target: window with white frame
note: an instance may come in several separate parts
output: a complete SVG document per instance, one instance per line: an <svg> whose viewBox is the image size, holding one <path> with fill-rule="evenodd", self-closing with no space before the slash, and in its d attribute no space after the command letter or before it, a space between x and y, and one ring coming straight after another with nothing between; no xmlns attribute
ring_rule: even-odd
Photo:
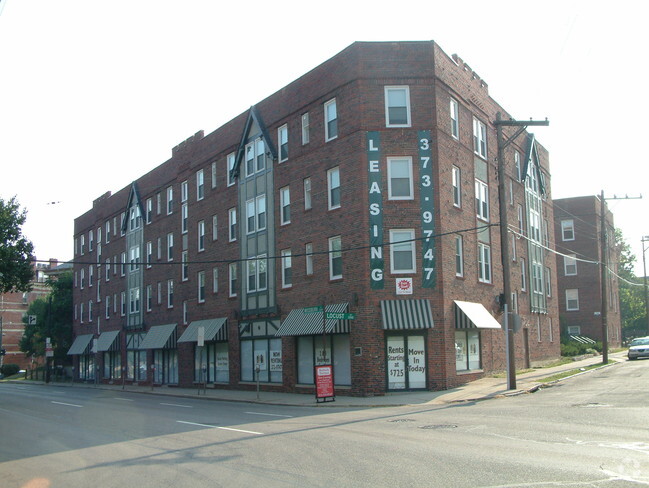
<svg viewBox="0 0 649 488"><path fill-rule="evenodd" d="M181 279L183 282L188 280L189 279L188 274L189 270L188 261L188 251L183 251L181 254Z"/></svg>
<svg viewBox="0 0 649 488"><path fill-rule="evenodd" d="M169 187L166 189L167 201L167 215L171 214L173 211L173 187Z"/></svg>
<svg viewBox="0 0 649 488"><path fill-rule="evenodd" d="M140 288L134 288L129 290L129 305L130 303L129 309L131 314L139 313L140 309Z"/></svg>
<svg viewBox="0 0 649 488"><path fill-rule="evenodd" d="M109 219L105 224L105 242L107 245L110 241L111 237L111 223Z"/></svg>
<svg viewBox="0 0 649 488"><path fill-rule="evenodd" d="M514 153L515 172L516 178L517 181L520 182L522 178L521 177L522 173L521 160L521 155L519 151L515 150Z"/></svg>
<svg viewBox="0 0 649 488"><path fill-rule="evenodd" d="M254 143L248 143L245 148L245 173L247 177L253 175L255 172L255 158Z"/></svg>
<svg viewBox="0 0 649 488"><path fill-rule="evenodd" d="M551 269L549 267L545 267L545 279L546 283L545 284L547 297L551 297L552 295L551 273Z"/></svg>
<svg viewBox="0 0 649 488"><path fill-rule="evenodd" d="M111 296L109 295L105 297L105 317L106 319L110 319L110 315L111 303L110 304Z"/></svg>
<svg viewBox="0 0 649 488"><path fill-rule="evenodd" d="M216 213L212 218L212 240L217 240L218 238L218 219Z"/></svg>
<svg viewBox="0 0 649 488"><path fill-rule="evenodd" d="M492 278L491 275L491 256L490 247L483 243L478 243L478 277L480 282L487 283L491 283Z"/></svg>
<svg viewBox="0 0 649 488"><path fill-rule="evenodd" d="M237 263L229 263L229 297L233 297L237 296Z"/></svg>
<svg viewBox="0 0 649 488"><path fill-rule="evenodd" d="M127 261L127 253L122 251L121 255L121 259L120 264L121 264L120 268L120 274L123 278L124 277L126 273Z"/></svg>
<svg viewBox="0 0 649 488"><path fill-rule="evenodd" d="M393 274L406 273L416 273L415 251L414 234L414 229L392 229L389 233L391 246L390 247L391 271Z"/></svg>
<svg viewBox="0 0 649 488"><path fill-rule="evenodd" d="M153 294L152 285L147 285L146 290L146 311L150 312L152 310L153 298ZM109 298L111 297L106 297Z"/></svg>
<svg viewBox="0 0 649 488"><path fill-rule="evenodd" d="M450 97L450 108L449 106L450 114L450 122L451 134L454 139L459 139L459 107L458 102L454 99Z"/></svg>
<svg viewBox="0 0 649 488"><path fill-rule="evenodd" d="M473 131L474 149L474 153L481 157L485 159L487 158L487 137L486 128L485 124L476 118L473 118Z"/></svg>
<svg viewBox="0 0 649 488"><path fill-rule="evenodd" d="M247 263L247 289L248 293L266 290L267 288L267 263L266 254L248 258Z"/></svg>
<svg viewBox="0 0 649 488"><path fill-rule="evenodd" d="M217 163L212 161L211 166L211 188L216 188L217 184Z"/></svg>
<svg viewBox="0 0 649 488"><path fill-rule="evenodd" d="M88 303L88 322L91 323L93 322L93 302L91 299Z"/></svg>
<svg viewBox="0 0 649 488"><path fill-rule="evenodd" d="M568 326L568 334L571 335L581 335L581 327L579 326Z"/></svg>
<svg viewBox="0 0 649 488"><path fill-rule="evenodd" d="M198 251L200 252L205 250L205 222L206 221L202 220L198 222L198 243L197 241L198 247Z"/></svg>
<svg viewBox="0 0 649 488"><path fill-rule="evenodd" d="M264 170L266 166L266 152L264 140L261 138L255 139L255 146L256 168L256 172L260 172Z"/></svg>
<svg viewBox="0 0 649 488"><path fill-rule="evenodd" d="M174 302L174 285L173 280L168 280L167 283L167 308L173 308Z"/></svg>
<svg viewBox="0 0 649 488"><path fill-rule="evenodd" d="M212 282L213 292L214 294L218 293L219 286L218 285L218 268L214 266L212 276Z"/></svg>
<svg viewBox="0 0 649 488"><path fill-rule="evenodd" d="M577 275L577 267L576 254L571 254L573 255L564 256L564 276L572 276Z"/></svg>
<svg viewBox="0 0 649 488"><path fill-rule="evenodd" d="M126 315L126 309L127 305L126 300L126 293L127 292L123 291L120 294L120 314L122 317Z"/></svg>
<svg viewBox="0 0 649 488"><path fill-rule="evenodd" d="M411 127L409 86L385 86L385 114L387 127Z"/></svg>
<svg viewBox="0 0 649 488"><path fill-rule="evenodd" d="M109 282L110 280L110 270L111 262L110 258L107 258L105 264L105 282Z"/></svg>
<svg viewBox="0 0 649 488"><path fill-rule="evenodd" d="M151 268L151 265L153 256L153 252L152 243L151 241L147 241L146 246L146 268Z"/></svg>
<svg viewBox="0 0 649 488"><path fill-rule="evenodd" d="M88 246L88 251L91 252L93 251L94 235L93 229L89 231Z"/></svg>
<svg viewBox="0 0 649 488"><path fill-rule="evenodd" d="M188 207L187 203L183 203L181 206L181 230L182 234L186 234L188 231Z"/></svg>
<svg viewBox="0 0 649 488"><path fill-rule="evenodd" d="M519 239L523 234L524 236L524 224L523 213L523 209L522 205L517 205L517 210L518 230L521 236L517 236Z"/></svg>
<svg viewBox="0 0 649 488"><path fill-rule="evenodd" d="M199 271L197 275L197 287L198 285L197 293L197 297L198 303L204 303L205 301L205 271Z"/></svg>
<svg viewBox="0 0 649 488"><path fill-rule="evenodd" d="M196 181L197 193L196 197L198 202L204 198L204 170L202 169L196 172Z"/></svg>
<svg viewBox="0 0 649 488"><path fill-rule="evenodd" d="M302 144L303 145L305 145L309 143L310 136L309 123L309 113L307 112L301 115L301 121Z"/></svg>
<svg viewBox="0 0 649 488"><path fill-rule="evenodd" d="M185 299L182 303L182 323L186 325L187 324L189 319L188 314L188 303Z"/></svg>
<svg viewBox="0 0 649 488"><path fill-rule="evenodd" d="M283 162L287 160L289 156L288 149L288 128L286 124L278 128L278 137L279 159L279 163Z"/></svg>
<svg viewBox="0 0 649 488"><path fill-rule="evenodd" d="M457 277L464 277L464 270L463 247L463 237L460 235L455 235L455 273Z"/></svg>
<svg viewBox="0 0 649 488"><path fill-rule="evenodd" d="M231 186L235 184L235 178L233 174L233 171L235 163L235 153L232 153L227 156L226 160L227 164L226 166L227 174L227 182L228 182L227 186Z"/></svg>
<svg viewBox="0 0 649 488"><path fill-rule="evenodd" d="M185 181L181 182L181 203L186 202L188 199L188 182L186 179Z"/></svg>
<svg viewBox="0 0 649 488"><path fill-rule="evenodd" d="M314 271L313 260L313 243L305 243L305 267L307 276L313 275Z"/></svg>
<svg viewBox="0 0 649 488"><path fill-rule="evenodd" d="M526 271L527 271L525 259L521 258L520 262L521 266L521 291L525 292L527 288L527 278Z"/></svg>
<svg viewBox="0 0 649 488"><path fill-rule="evenodd" d="M152 198L148 198L146 201L146 223L149 224L152 222L153 204Z"/></svg>
<svg viewBox="0 0 649 488"><path fill-rule="evenodd" d="M160 215L162 211L161 192L157 192L156 195L156 211L157 215Z"/></svg>
<svg viewBox="0 0 649 488"><path fill-rule="evenodd" d="M172 262L174 253L173 254L174 246L173 233L169 233L168 235L167 233L167 260Z"/></svg>
<svg viewBox="0 0 649 488"><path fill-rule="evenodd" d="M453 165L452 170L452 180L453 202L453 206L460 208L461 206L461 172L459 167Z"/></svg>
<svg viewBox="0 0 649 488"><path fill-rule="evenodd" d="M292 286L292 265L291 250L287 249L281 251L281 265L282 271L281 275L282 281L282 288L287 288Z"/></svg>
<svg viewBox="0 0 649 488"><path fill-rule="evenodd" d="M340 175L339 167L331 168L327 173L328 197L328 206L329 210L340 208L341 204L341 198Z"/></svg>
<svg viewBox="0 0 649 488"><path fill-rule="evenodd" d="M266 199L265 195L260 195L256 197L255 202L256 206L257 224L257 230L261 231L266 229Z"/></svg>
<svg viewBox="0 0 649 488"><path fill-rule="evenodd" d="M336 99L334 98L324 104L325 130L325 142L332 140L338 136L338 132L337 111Z"/></svg>
<svg viewBox="0 0 649 488"><path fill-rule="evenodd" d="M516 245L516 236L512 233L511 235L510 233L511 249L511 259L514 263L515 262L517 258Z"/></svg>
<svg viewBox="0 0 649 488"><path fill-rule="evenodd" d="M92 287L93 286L94 278L94 268L91 264L88 269L88 287Z"/></svg>
<svg viewBox="0 0 649 488"><path fill-rule="evenodd" d="M565 293L566 297L566 311L579 311L579 296L578 289L566 289Z"/></svg>
<svg viewBox="0 0 649 488"><path fill-rule="evenodd" d="M563 241L571 241L575 240L574 222L571 218L566 220L561 220L561 224L562 238Z"/></svg>
<svg viewBox="0 0 649 488"><path fill-rule="evenodd" d="M288 186L280 189L280 221L281 225L290 223L290 190Z"/></svg>
<svg viewBox="0 0 649 488"><path fill-rule="evenodd" d="M388 196L390 200L412 200L414 197L413 182L412 157L387 157L388 181Z"/></svg>
<svg viewBox="0 0 649 488"><path fill-rule="evenodd" d="M312 208L312 197L311 182L311 178L307 178L303 180L304 194L304 210L308 210Z"/></svg>
<svg viewBox="0 0 649 488"><path fill-rule="evenodd" d="M130 249L129 257L130 269L131 273L133 271L139 270L140 258L140 246L135 246Z"/></svg>
<svg viewBox="0 0 649 488"><path fill-rule="evenodd" d="M487 184L477 178L475 181L475 194L476 210L476 214L478 218L485 221L489 221L489 205L488 188Z"/></svg>
<svg viewBox="0 0 649 488"><path fill-rule="evenodd" d="M228 210L229 220L229 241L231 242L237 240L237 221L236 208L232 208Z"/></svg>
<svg viewBox="0 0 649 488"><path fill-rule="evenodd" d="M342 261L342 257L341 236L336 236L328 239L329 261L329 275L330 279L337 279L342 278L343 274Z"/></svg>

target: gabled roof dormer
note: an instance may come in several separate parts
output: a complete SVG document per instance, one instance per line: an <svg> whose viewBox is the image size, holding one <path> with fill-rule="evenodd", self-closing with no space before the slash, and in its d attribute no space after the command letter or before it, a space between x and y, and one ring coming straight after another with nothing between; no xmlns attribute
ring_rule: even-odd
<svg viewBox="0 0 649 488"><path fill-rule="evenodd" d="M266 154L273 162L277 157L277 151L275 146L266 126L258 112L255 106L251 106L242 134L241 139L236 154L235 162L232 171L232 176L236 178L240 176L242 162L245 156L245 147L252 141L261 138L264 142Z"/></svg>

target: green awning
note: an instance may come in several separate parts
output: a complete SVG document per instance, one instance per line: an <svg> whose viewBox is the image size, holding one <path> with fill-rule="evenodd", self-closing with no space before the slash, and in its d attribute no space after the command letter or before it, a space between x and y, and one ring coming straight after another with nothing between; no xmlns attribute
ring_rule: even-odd
<svg viewBox="0 0 649 488"><path fill-rule="evenodd" d="M143 340L140 345L139 349L165 349L169 342L173 340L175 336L175 332L177 324L169 324L157 326L152 326Z"/></svg>
<svg viewBox="0 0 649 488"><path fill-rule="evenodd" d="M276 337L287 336L296 336L317 335L323 333L323 313L305 313L303 308L292 310L287 317L281 324L275 335ZM326 319L324 326L326 334L337 333L349 333L350 327L349 320ZM347 312L348 307L348 303L341 303L339 304L326 305L326 312L343 313Z"/></svg>
<svg viewBox="0 0 649 488"><path fill-rule="evenodd" d="M423 299L402 299L398 300L382 300L380 303L382 315L382 324L384 330L399 330L422 329L433 328L433 319L429 300Z"/></svg>
<svg viewBox="0 0 649 488"><path fill-rule="evenodd" d="M97 352L102 352L109 351L113 345L116 339L119 335L119 330L114 331L110 331L102 332L97 341Z"/></svg>
<svg viewBox="0 0 649 488"><path fill-rule="evenodd" d="M81 335L76 337L74 341L67 354L70 355L81 355L85 353L89 346L93 338L93 334L87 334Z"/></svg>
<svg viewBox="0 0 649 488"><path fill-rule="evenodd" d="M198 331L200 327L204 327L204 341L227 341L227 327L223 327L227 323L227 318L217 318L213 319L210 319L191 322L186 330L178 340L178 342L198 342Z"/></svg>

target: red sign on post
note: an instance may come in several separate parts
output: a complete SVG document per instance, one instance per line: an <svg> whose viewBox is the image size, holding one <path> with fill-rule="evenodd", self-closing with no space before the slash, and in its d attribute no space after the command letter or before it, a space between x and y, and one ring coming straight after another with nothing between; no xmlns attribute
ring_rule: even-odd
<svg viewBox="0 0 649 488"><path fill-rule="evenodd" d="M316 396L316 400L324 399L325 402L328 399L334 400L333 369L332 365L319 365L315 367L315 374Z"/></svg>

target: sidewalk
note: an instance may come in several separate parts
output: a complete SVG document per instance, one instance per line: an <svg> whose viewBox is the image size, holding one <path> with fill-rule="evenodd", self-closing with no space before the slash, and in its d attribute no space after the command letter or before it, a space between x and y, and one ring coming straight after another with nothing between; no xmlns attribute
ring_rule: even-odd
<svg viewBox="0 0 649 488"><path fill-rule="evenodd" d="M224 401L254 403L289 406L320 407L340 407L363 408L427 404L436 405L476 401L503 396L509 396L534 392L543 384L541 380L556 374L600 363L602 359L600 355L554 367L537 369L533 371L517 375L515 390L507 390L507 377L486 377L450 390L395 393L388 393L384 396L362 397L336 396L335 401L317 403L314 395L262 391L258 393L254 391L229 390L208 388L204 391L198 388L188 388L137 386L126 385L123 390L121 384L110 385L102 384L98 385L88 384L52 383L53 386L60 386L133 392L183 398L197 398ZM609 354L609 360L614 362L605 367L610 367L626 359L626 351Z"/></svg>

